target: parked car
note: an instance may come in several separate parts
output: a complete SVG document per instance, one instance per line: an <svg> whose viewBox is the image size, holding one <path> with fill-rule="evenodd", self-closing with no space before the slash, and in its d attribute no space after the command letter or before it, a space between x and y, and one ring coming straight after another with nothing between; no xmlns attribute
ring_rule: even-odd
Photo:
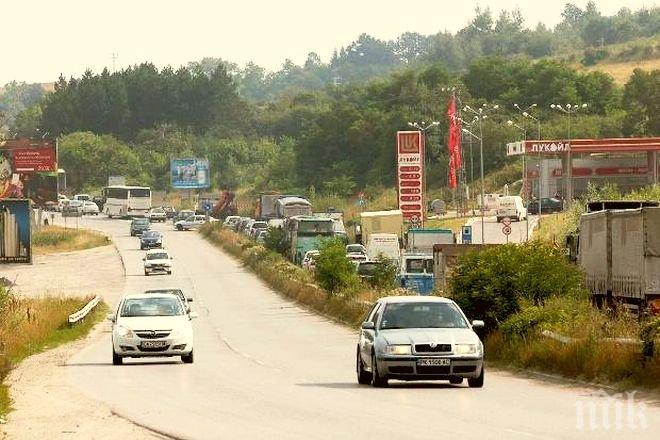
<svg viewBox="0 0 660 440"><path fill-rule="evenodd" d="M563 203L561 200L553 198L541 198L541 211L543 214L561 212L563 209ZM527 210L528 214L533 214L535 215L539 213L539 204L538 200L533 200L527 203Z"/></svg>
<svg viewBox="0 0 660 440"><path fill-rule="evenodd" d="M140 236L145 231L150 230L150 223L148 218L139 217L131 219L130 232L130 236Z"/></svg>
<svg viewBox="0 0 660 440"><path fill-rule="evenodd" d="M164 357L181 356L181 360L185 363L193 363L193 329L190 321L198 315L194 312L186 313L184 304L178 295L168 293L158 294L131 294L123 297L115 313L108 315L108 319L112 322L112 343L113 365L121 365L124 358L156 357Z"/></svg>
<svg viewBox="0 0 660 440"><path fill-rule="evenodd" d="M235 224L239 221L241 217L239 216L231 215L226 217L223 223L224 226L229 228L233 228Z"/></svg>
<svg viewBox="0 0 660 440"><path fill-rule="evenodd" d="M252 223L248 232L248 236L253 237L251 238L256 238L256 235L259 230L265 230L269 227L266 221L256 221Z"/></svg>
<svg viewBox="0 0 660 440"><path fill-rule="evenodd" d="M90 201L83 201L82 211L84 215L98 215L100 211L98 206L94 202Z"/></svg>
<svg viewBox="0 0 660 440"><path fill-rule="evenodd" d="M140 238L140 249L142 250L146 249L159 248L163 248L162 234L158 231L154 230L148 230L143 232Z"/></svg>
<svg viewBox="0 0 660 440"><path fill-rule="evenodd" d="M80 200L68 200L66 204L64 206L62 211L65 212L76 212L83 213L83 204L84 202Z"/></svg>
<svg viewBox="0 0 660 440"><path fill-rule="evenodd" d="M180 220L176 222L174 226L176 230L182 231L187 230L197 229L201 227L206 221L206 215L192 215L184 220Z"/></svg>
<svg viewBox="0 0 660 440"><path fill-rule="evenodd" d="M248 222L252 220L250 217L241 217L241 219L236 223L234 228L236 232L242 232L245 226Z"/></svg>
<svg viewBox="0 0 660 440"><path fill-rule="evenodd" d="M439 297L393 296L379 299L372 308L362 325L357 346L356 363L357 380L359 384L370 384L376 387L387 386L389 379L410 380L447 380L453 385L461 384L466 377L469 386L479 388L484 385L483 344L473 329L483 327L484 323L476 320L470 323L457 304L450 299Z"/></svg>
<svg viewBox="0 0 660 440"><path fill-rule="evenodd" d="M319 256L320 252L317 250L310 250L305 253L305 254L302 261L302 267L308 270L314 271L315 269L315 258Z"/></svg>
<svg viewBox="0 0 660 440"><path fill-rule="evenodd" d="M189 304L193 302L193 298L187 297L184 293L182 289L167 288L163 289L151 289L144 291L144 294L173 294L180 298L186 309L186 313L190 313L191 309Z"/></svg>
<svg viewBox="0 0 660 440"><path fill-rule="evenodd" d="M361 254L366 256L367 254L366 247L361 244L350 244L346 246L346 253L349 254Z"/></svg>
<svg viewBox="0 0 660 440"><path fill-rule="evenodd" d="M278 219L269 219L267 223L269 228L280 228L280 229L284 227L285 220L277 218Z"/></svg>
<svg viewBox="0 0 660 440"><path fill-rule="evenodd" d="M350 253L346 255L347 258L353 262L365 262L369 259L366 255L359 253Z"/></svg>
<svg viewBox="0 0 660 440"><path fill-rule="evenodd" d="M262 244L264 244L268 233L268 231L263 229L261 230L260 230L256 238L257 243Z"/></svg>
<svg viewBox="0 0 660 440"><path fill-rule="evenodd" d="M153 249L148 251L143 259L144 263L144 270L145 276L155 273L165 273L169 275L172 273L172 267L171 260L173 259L166 250L160 249Z"/></svg>
<svg viewBox="0 0 660 440"><path fill-rule="evenodd" d="M151 222L165 222L167 218L167 215L164 209L160 207L155 207L157 208L152 208L147 214L147 216Z"/></svg>
<svg viewBox="0 0 660 440"><path fill-rule="evenodd" d="M374 273L378 267L383 265L385 263L378 261L374 261L370 260L362 261L357 260L357 273L360 278L364 280L368 280L374 276Z"/></svg>
<svg viewBox="0 0 660 440"><path fill-rule="evenodd" d="M241 233L245 235L249 235L250 230L252 226L256 221L255 219L249 219L244 225L241 231Z"/></svg>

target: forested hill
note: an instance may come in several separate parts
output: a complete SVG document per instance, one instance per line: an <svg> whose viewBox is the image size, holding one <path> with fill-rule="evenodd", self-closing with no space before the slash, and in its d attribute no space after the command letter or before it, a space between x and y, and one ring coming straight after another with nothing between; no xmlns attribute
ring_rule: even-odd
<svg viewBox="0 0 660 440"><path fill-rule="evenodd" d="M429 188L445 186L447 169L445 103L451 88L459 95L461 106L499 105L483 128L485 172L500 168L509 161L505 155L505 142L521 139L524 134L506 123L511 119L527 130L528 137L536 136L536 123L521 116L514 104L524 107L536 104L531 113L542 122L543 137L566 137L566 118L549 108L552 103L588 104L572 120L573 137L653 135L660 133L659 71L636 71L625 85L617 85L609 75L577 69L565 55L531 59L529 55L558 54L563 47L581 48L594 43L591 28L597 28L601 39L593 50L604 50L605 44L657 32L660 21L659 8L634 12L623 10L613 17L602 17L591 3L584 11L569 4L564 10L564 21L553 30L523 29L520 14L503 12L494 21L489 11L479 11L469 24L455 35L443 34L427 37L408 33L393 42L381 42L365 36L341 51L327 65L316 60L294 68L291 63L280 72L250 76L230 64L209 59L176 69L145 63L116 72L86 73L81 78L59 79L53 92L21 112L12 124L12 135L47 135L60 137L60 163L69 172L69 184L75 188L92 188L104 185L108 175L126 175L131 180L164 189L168 186L167 168L171 156L197 156L210 158L214 188L278 189L285 191L353 194L357 189L386 187L394 183L393 148L395 131L408 128L408 121L441 121L441 126L429 132ZM547 52L529 52L542 34L550 41ZM347 69L340 80L335 80L339 67ZM472 159L465 139L466 161ZM620 30L604 39L613 28ZM570 26L571 32L560 32Z"/></svg>

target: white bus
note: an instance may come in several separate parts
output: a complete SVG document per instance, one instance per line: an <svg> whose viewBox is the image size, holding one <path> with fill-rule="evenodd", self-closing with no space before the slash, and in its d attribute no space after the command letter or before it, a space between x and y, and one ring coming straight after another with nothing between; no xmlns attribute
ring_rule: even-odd
<svg viewBox="0 0 660 440"><path fill-rule="evenodd" d="M103 211L108 217L128 217L145 216L151 208L151 191L149 187L133 186L114 185L103 188L103 197L105 201Z"/></svg>

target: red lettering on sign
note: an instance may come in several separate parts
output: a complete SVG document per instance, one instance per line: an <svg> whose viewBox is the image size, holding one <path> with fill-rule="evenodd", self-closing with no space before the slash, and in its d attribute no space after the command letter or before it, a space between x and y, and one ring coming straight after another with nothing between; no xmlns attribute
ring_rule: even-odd
<svg viewBox="0 0 660 440"><path fill-rule="evenodd" d="M401 188L400 191L401 194L419 194L421 193L421 189L419 188Z"/></svg>
<svg viewBox="0 0 660 440"><path fill-rule="evenodd" d="M417 187L421 186L421 182L420 181L410 180L400 181L400 186L405 187L413 187L417 186Z"/></svg>
<svg viewBox="0 0 660 440"><path fill-rule="evenodd" d="M402 195L399 199L403 202L417 202L421 201L421 196L411 195L413 196L407 195Z"/></svg>
<svg viewBox="0 0 660 440"><path fill-rule="evenodd" d="M404 173L399 175L400 179L420 179L421 177L421 175L417 173Z"/></svg>
<svg viewBox="0 0 660 440"><path fill-rule="evenodd" d="M421 170L420 166L400 166L400 172L417 172L421 171Z"/></svg>

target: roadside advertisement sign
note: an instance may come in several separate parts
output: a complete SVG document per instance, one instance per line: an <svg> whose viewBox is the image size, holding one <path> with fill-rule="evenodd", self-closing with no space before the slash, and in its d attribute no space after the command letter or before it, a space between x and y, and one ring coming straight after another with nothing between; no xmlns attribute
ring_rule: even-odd
<svg viewBox="0 0 660 440"><path fill-rule="evenodd" d="M38 206L43 206L47 202L57 202L58 185L57 170L57 150L55 141L40 139L17 139L0 141L0 200L8 198L29 198Z"/></svg>
<svg viewBox="0 0 660 440"><path fill-rule="evenodd" d="M170 171L172 187L176 189L192 189L209 188L210 184L209 163L207 159L189 158L191 159L172 159Z"/></svg>
<svg viewBox="0 0 660 440"><path fill-rule="evenodd" d="M0 263L31 263L31 240L30 201L26 199L6 199L0 201Z"/></svg>
<svg viewBox="0 0 660 440"><path fill-rule="evenodd" d="M424 155L424 143L421 131L399 131L397 134L397 178L398 200L399 208L402 212L405 220L414 224L419 227L423 227L424 219L424 165L423 161Z"/></svg>

